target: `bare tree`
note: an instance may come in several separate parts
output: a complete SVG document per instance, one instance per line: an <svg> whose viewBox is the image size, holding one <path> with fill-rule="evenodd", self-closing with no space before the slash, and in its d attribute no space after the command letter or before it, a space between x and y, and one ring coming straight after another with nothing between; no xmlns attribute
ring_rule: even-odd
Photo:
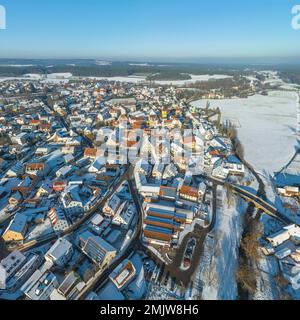
<svg viewBox="0 0 300 320"><path fill-rule="evenodd" d="M247 263L243 262L241 262L236 272L236 278L244 290L247 290L250 294L254 294L256 290L256 282L257 272L253 271L253 270Z"/></svg>
<svg viewBox="0 0 300 320"><path fill-rule="evenodd" d="M234 201L235 201L233 190L231 186L227 184L225 185L227 200L228 209L229 208L233 205L234 205Z"/></svg>

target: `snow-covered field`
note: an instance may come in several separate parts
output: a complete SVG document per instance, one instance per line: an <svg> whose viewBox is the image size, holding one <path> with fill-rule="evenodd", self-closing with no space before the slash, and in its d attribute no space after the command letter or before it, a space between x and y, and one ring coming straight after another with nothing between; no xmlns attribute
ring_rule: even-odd
<svg viewBox="0 0 300 320"><path fill-rule="evenodd" d="M295 131L297 122L296 109L296 96L292 93L286 93L282 96L277 92L270 92L268 96L257 95L244 99L211 100L211 108L218 107L221 109L223 120L230 120L236 125L239 137L245 148L245 157L260 173L265 171L271 174L285 166L294 154L297 137ZM205 106L207 100L200 100L192 103L193 105L203 107Z"/></svg>
<svg viewBox="0 0 300 320"><path fill-rule="evenodd" d="M28 78L22 77L0 77L0 82L15 80L28 80Z"/></svg>
<svg viewBox="0 0 300 320"><path fill-rule="evenodd" d="M243 229L242 226L242 218L247 206L243 200L235 198L228 208L226 191L221 189L218 195L218 208L216 225L213 231L205 240L204 254L201 258L199 268L195 273L195 281L202 282L204 285L202 296L203 300L235 300L238 294L236 280L236 271L238 264L238 251Z"/></svg>
<svg viewBox="0 0 300 320"><path fill-rule="evenodd" d="M194 83L198 81L208 81L212 79L221 79L230 78L231 76L218 74L214 75L190 75L192 79L188 80L160 81L153 81L157 84L162 85L167 85L182 86L182 85ZM130 76L126 77L120 76L115 77L73 77L76 78L84 78L96 80L104 80L120 82L137 83L145 82L147 77L139 76ZM42 80L45 82L57 82L66 81L72 77L72 73L54 73L48 75L47 79ZM8 80L41 80L43 75L35 74L27 74L21 77L11 77L0 78L0 82Z"/></svg>
<svg viewBox="0 0 300 320"><path fill-rule="evenodd" d="M48 78L53 79L63 78L67 79L65 78L70 78L72 77L72 73L52 73L48 75Z"/></svg>
<svg viewBox="0 0 300 320"><path fill-rule="evenodd" d="M127 77L118 76L114 77L79 77L82 78L86 78L94 80L104 80L120 82L137 83L139 83L146 80L145 77L136 76L134 77Z"/></svg>
<svg viewBox="0 0 300 320"><path fill-rule="evenodd" d="M25 74L21 77L5 77L1 78L0 76L0 82L2 82L12 80L34 80L38 81L38 80L45 83L59 83L64 82L62 83L67 83L68 81L72 76L72 74L70 73L51 73L53 74L49 74L45 80L43 77L43 75L39 74Z"/></svg>
<svg viewBox="0 0 300 320"><path fill-rule="evenodd" d="M230 76L224 75L190 75L192 79L188 80L179 80L153 81L157 84L164 85L169 85L180 86L191 83L194 83L198 81L207 81L213 79L221 79L230 78ZM117 81L122 82L137 83L141 82L146 81L146 77L138 76L130 76L126 77L87 77L91 79L102 80Z"/></svg>
<svg viewBox="0 0 300 320"><path fill-rule="evenodd" d="M96 62L97 65L102 66L107 66L112 64L112 63L108 61L98 60Z"/></svg>
<svg viewBox="0 0 300 320"><path fill-rule="evenodd" d="M20 67L20 68L23 67L32 67L36 65L32 64L0 64L1 67L17 67L15 68Z"/></svg>
<svg viewBox="0 0 300 320"><path fill-rule="evenodd" d="M188 80L184 80L168 81L155 81L155 83L163 85L170 85L179 86L187 84L195 83L195 82L199 81L203 82L211 80L224 79L229 78L232 76L222 75L192 75L192 74L190 75L192 79Z"/></svg>
<svg viewBox="0 0 300 320"><path fill-rule="evenodd" d="M274 278L279 272L278 268L278 264L274 255L269 257L262 257L259 262L259 275L257 279L257 290L253 298L255 300L276 300L279 298L278 293L278 289Z"/></svg>

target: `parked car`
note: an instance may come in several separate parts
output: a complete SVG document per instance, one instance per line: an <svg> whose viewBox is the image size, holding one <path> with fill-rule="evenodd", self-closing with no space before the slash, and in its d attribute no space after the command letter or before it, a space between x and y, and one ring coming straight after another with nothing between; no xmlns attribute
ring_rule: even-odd
<svg viewBox="0 0 300 320"><path fill-rule="evenodd" d="M196 239L194 238L192 238L188 241L186 249L184 254L183 261L182 265L184 269L189 269L191 267L191 263L193 255L196 245Z"/></svg>

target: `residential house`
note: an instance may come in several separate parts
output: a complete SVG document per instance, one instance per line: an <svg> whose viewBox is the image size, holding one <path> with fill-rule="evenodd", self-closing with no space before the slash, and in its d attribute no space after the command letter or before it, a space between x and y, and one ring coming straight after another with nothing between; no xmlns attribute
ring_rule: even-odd
<svg viewBox="0 0 300 320"><path fill-rule="evenodd" d="M97 148L86 148L84 151L84 157L86 158L90 158L96 160L96 159L99 155L99 152Z"/></svg>
<svg viewBox="0 0 300 320"><path fill-rule="evenodd" d="M25 169L25 171L28 175L32 175L36 176L43 177L47 175L49 171L49 169L46 165L45 163L41 162L39 163L30 163L26 164Z"/></svg>
<svg viewBox="0 0 300 320"><path fill-rule="evenodd" d="M196 188L184 185L180 188L179 193L180 198L186 200L194 202L198 202L199 198L199 190Z"/></svg>
<svg viewBox="0 0 300 320"><path fill-rule="evenodd" d="M12 144L13 143L20 145L24 145L29 141L30 135L29 133L23 132L21 133L16 136L11 137Z"/></svg>
<svg viewBox="0 0 300 320"><path fill-rule="evenodd" d="M152 176L155 178L161 179L163 175L165 166L163 163L158 162L158 163L155 164L152 171Z"/></svg>
<svg viewBox="0 0 300 320"><path fill-rule="evenodd" d="M69 227L69 224L62 209L60 208L52 208L48 213L48 217L50 220L53 230L58 233L66 231Z"/></svg>
<svg viewBox="0 0 300 320"><path fill-rule="evenodd" d="M291 237L296 238L299 240L300 238L300 227L294 224L290 225L285 227L281 230L276 233L271 235L267 237L267 240L271 243L273 247L276 247L280 245L284 242L290 239Z"/></svg>
<svg viewBox="0 0 300 320"><path fill-rule="evenodd" d="M74 185L70 185L72 186L69 186L62 192L61 197L62 202L64 209L68 216L69 215L79 215L83 213L84 211L84 205L81 198L79 194L79 186Z"/></svg>
<svg viewBox="0 0 300 320"><path fill-rule="evenodd" d="M110 279L117 288L118 290L122 290L126 288L134 278L136 275L136 269L130 260L126 259L118 266L117 266L109 276Z"/></svg>
<svg viewBox="0 0 300 320"><path fill-rule="evenodd" d="M75 171L75 167L71 165L67 165L63 167L56 171L56 174L57 178L63 178L69 175Z"/></svg>
<svg viewBox="0 0 300 320"><path fill-rule="evenodd" d="M5 242L18 241L23 241L25 237L27 230L28 225L27 216L22 214L17 214L14 219L13 219L4 233L2 237L3 238Z"/></svg>
<svg viewBox="0 0 300 320"><path fill-rule="evenodd" d="M164 179L170 179L177 176L178 172L178 171L174 163L170 163L170 164L166 166L162 177Z"/></svg>
<svg viewBox="0 0 300 320"><path fill-rule="evenodd" d="M9 201L9 204L13 205L17 205L22 202L23 198L21 193L18 191L17 191L13 193L10 197L8 201Z"/></svg>
<svg viewBox="0 0 300 320"><path fill-rule="evenodd" d="M134 205L129 205L128 207L126 202L124 202L120 207L117 213L113 218L112 223L116 225L118 225L125 229L128 229L131 224L132 221L136 212L135 207Z"/></svg>
<svg viewBox="0 0 300 320"><path fill-rule="evenodd" d="M51 262L55 265L56 265L60 267L64 267L72 257L74 251L73 246L69 241L64 238L59 238L55 243L48 251L45 255L46 262L47 261Z"/></svg>
<svg viewBox="0 0 300 320"><path fill-rule="evenodd" d="M48 181L43 183L42 184L38 190L35 196L38 200L41 197L47 197L52 193L53 189L51 185L51 183L52 182Z"/></svg>
<svg viewBox="0 0 300 320"><path fill-rule="evenodd" d="M64 191L67 186L67 182L63 181L56 181L54 182L53 183L53 188L54 192L60 192Z"/></svg>
<svg viewBox="0 0 300 320"><path fill-rule="evenodd" d="M115 248L113 247L103 239L99 237L94 235L91 232L87 231L79 235L79 245L84 253L99 266L102 270L106 268L115 257L117 252Z"/></svg>
<svg viewBox="0 0 300 320"><path fill-rule="evenodd" d="M91 173L96 173L100 171L101 169L105 165L106 161L104 156L103 156L96 158L96 159L91 165L88 170Z"/></svg>
<svg viewBox="0 0 300 320"><path fill-rule="evenodd" d="M116 215L117 211L119 208L122 202L120 198L115 194L107 201L103 209L103 213L107 216L109 217L113 217Z"/></svg>

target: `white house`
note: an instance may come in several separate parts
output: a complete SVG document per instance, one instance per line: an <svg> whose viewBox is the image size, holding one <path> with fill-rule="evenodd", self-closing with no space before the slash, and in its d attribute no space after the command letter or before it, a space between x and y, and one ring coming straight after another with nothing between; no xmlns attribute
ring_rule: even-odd
<svg viewBox="0 0 300 320"><path fill-rule="evenodd" d="M148 161L147 161L143 159L139 160L136 164L135 168L135 172L136 172L142 175L146 175L145 176L149 174L150 169L150 165L149 165Z"/></svg>
<svg viewBox="0 0 300 320"><path fill-rule="evenodd" d="M115 216L116 213L120 206L122 202L120 198L115 194L108 200L108 201L105 205L103 209L103 212L105 215L110 217Z"/></svg>
<svg viewBox="0 0 300 320"><path fill-rule="evenodd" d="M160 179L162 178L165 166L163 163L158 162L158 163L155 164L152 171L152 176L156 178L160 178Z"/></svg>
<svg viewBox="0 0 300 320"><path fill-rule="evenodd" d="M230 151L232 148L232 144L230 139L225 137L217 136L216 136L209 142L210 146L215 147L222 148L226 149Z"/></svg>
<svg viewBox="0 0 300 320"><path fill-rule="evenodd" d="M64 238L60 238L62 239L58 239L55 243L49 250L46 254L45 257L46 261L52 262L54 264L61 267L64 267L70 259L71 258L74 251L73 249L73 245L67 240Z"/></svg>
<svg viewBox="0 0 300 320"><path fill-rule="evenodd" d="M169 163L171 164L167 165L164 171L163 175L163 179L167 179L175 177L178 173L178 171L174 163Z"/></svg>
<svg viewBox="0 0 300 320"><path fill-rule="evenodd" d="M59 169L56 173L56 175L58 178L67 176L68 175L72 173L75 169L72 165L68 165L66 166L65 166Z"/></svg>
<svg viewBox="0 0 300 320"><path fill-rule="evenodd" d="M230 156L225 159L223 164L224 168L228 170L229 174L236 175L244 175L245 171L245 167L244 166L238 158L234 156Z"/></svg>
<svg viewBox="0 0 300 320"><path fill-rule="evenodd" d="M299 239L300 239L300 227L294 224L293 224L283 228L283 229L276 233L266 238L274 247L280 246L279 245L288 240L292 237Z"/></svg>
<svg viewBox="0 0 300 320"><path fill-rule="evenodd" d="M120 211L113 219L112 223L117 225L121 226L126 229L129 227L134 217L135 213L135 207L132 205L129 206L125 205L123 210Z"/></svg>
<svg viewBox="0 0 300 320"><path fill-rule="evenodd" d="M65 212L72 215L80 214L84 212L84 205L80 196L78 192L79 192L79 186L77 185L73 185L69 186L62 192L61 197Z"/></svg>
<svg viewBox="0 0 300 320"><path fill-rule="evenodd" d="M243 176L245 173L245 168L244 164L241 163L239 159L234 156L230 156L225 159L220 158L216 158L216 160L213 164L212 176L222 179L226 179L228 175L238 175Z"/></svg>
<svg viewBox="0 0 300 320"><path fill-rule="evenodd" d="M88 170L91 173L95 173L99 172L106 162L105 157L98 157L91 165Z"/></svg>

